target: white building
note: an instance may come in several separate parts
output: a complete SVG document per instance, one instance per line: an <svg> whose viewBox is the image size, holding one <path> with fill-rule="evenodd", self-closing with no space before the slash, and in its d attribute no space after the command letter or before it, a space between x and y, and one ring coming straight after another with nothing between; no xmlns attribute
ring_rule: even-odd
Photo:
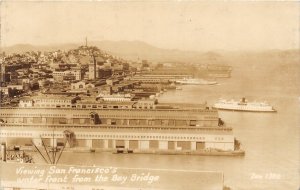
<svg viewBox="0 0 300 190"><path fill-rule="evenodd" d="M30 98L28 98L20 100L19 107L32 107L51 108L71 108L74 103L76 102L76 98L74 97L59 96L53 95L48 95L46 96L42 96Z"/></svg>
<svg viewBox="0 0 300 190"><path fill-rule="evenodd" d="M91 88L95 88L95 85L91 83L83 81L78 81L80 82L71 83L71 91L85 91L87 89Z"/></svg>
<svg viewBox="0 0 300 190"><path fill-rule="evenodd" d="M75 78L75 80L82 80L81 70L79 69L75 69L77 70L63 71L54 71L53 74L53 78L56 80L64 80L64 77L69 76L74 76Z"/></svg>

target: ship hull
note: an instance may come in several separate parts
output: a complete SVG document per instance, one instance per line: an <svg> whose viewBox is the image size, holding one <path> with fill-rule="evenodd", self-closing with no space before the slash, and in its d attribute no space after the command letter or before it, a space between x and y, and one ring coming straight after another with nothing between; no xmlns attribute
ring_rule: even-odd
<svg viewBox="0 0 300 190"><path fill-rule="evenodd" d="M189 79L187 80L177 80L176 83L184 85L215 85L218 83L215 81L210 81L198 79Z"/></svg>
<svg viewBox="0 0 300 190"><path fill-rule="evenodd" d="M218 83L216 82L206 82L208 83L200 82L176 82L183 85L215 85Z"/></svg>
<svg viewBox="0 0 300 190"><path fill-rule="evenodd" d="M270 110L259 110L251 109L235 108L228 108L213 106L213 108L220 110L230 111L234 111L247 112L269 112L274 113L278 111L274 109Z"/></svg>

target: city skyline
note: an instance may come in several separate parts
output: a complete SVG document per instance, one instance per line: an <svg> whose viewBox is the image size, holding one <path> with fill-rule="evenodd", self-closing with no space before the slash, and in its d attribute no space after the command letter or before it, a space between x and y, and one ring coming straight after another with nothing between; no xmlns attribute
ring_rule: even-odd
<svg viewBox="0 0 300 190"><path fill-rule="evenodd" d="M121 189L153 189L192 190L269 189L278 190L299 188L299 145L300 43L299 39L300 3L293 1L237 1L153 0L149 1L139 0L122 1L118 0L0 0L0 169L0 189Z"/></svg>
<svg viewBox="0 0 300 190"><path fill-rule="evenodd" d="M159 48L202 51L219 49L224 50L258 50L281 49L299 49L299 4L294 2L175 2L167 2L1 2L1 46L4 47L19 44L44 45L70 43L83 43L86 35L90 41L100 41L104 40L115 41L143 41Z"/></svg>

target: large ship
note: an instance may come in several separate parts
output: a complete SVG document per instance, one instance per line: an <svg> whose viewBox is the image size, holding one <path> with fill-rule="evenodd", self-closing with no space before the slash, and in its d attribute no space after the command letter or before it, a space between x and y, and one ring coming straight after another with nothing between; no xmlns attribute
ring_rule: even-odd
<svg viewBox="0 0 300 190"><path fill-rule="evenodd" d="M245 99L247 98L243 98L239 101L231 100L218 99L220 100L216 103L215 103L213 107L218 109L227 110L241 111L258 112L276 112L276 111L272 106L265 102L249 102Z"/></svg>
<svg viewBox="0 0 300 190"><path fill-rule="evenodd" d="M176 80L176 83L188 85L214 85L218 83L216 81L212 81L201 79L191 78L186 79Z"/></svg>

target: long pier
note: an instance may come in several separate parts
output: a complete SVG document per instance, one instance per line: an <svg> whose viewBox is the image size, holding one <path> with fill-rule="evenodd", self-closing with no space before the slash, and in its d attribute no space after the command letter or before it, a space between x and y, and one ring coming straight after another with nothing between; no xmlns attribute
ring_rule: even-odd
<svg viewBox="0 0 300 190"><path fill-rule="evenodd" d="M50 146L60 144L65 142L64 130L74 132L74 150L81 147L82 148L98 150L114 150L118 147L123 147L124 149L131 150L137 153L168 153L173 154L188 153L192 154L212 152L211 150L219 150L219 154L234 152L235 150L235 140L232 134L232 128L224 127L192 127L188 128L184 127L181 128L156 126L149 127L149 126L96 125L74 125L68 124L64 125L26 124L1 124L0 140L8 145L24 145L29 144L33 141L36 146L42 146L42 138L46 145Z"/></svg>

